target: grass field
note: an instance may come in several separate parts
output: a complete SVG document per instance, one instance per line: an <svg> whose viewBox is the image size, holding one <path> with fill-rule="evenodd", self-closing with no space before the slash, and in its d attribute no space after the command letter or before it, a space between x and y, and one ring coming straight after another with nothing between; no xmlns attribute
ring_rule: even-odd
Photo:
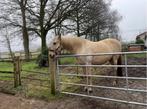
<svg viewBox="0 0 147 109"><path fill-rule="evenodd" d="M49 68L47 67L39 67L35 60L33 61L28 61L30 62L22 61L21 63L22 67L21 76L23 78L22 81L22 86L21 86L17 88L13 88L13 77L13 73L0 73L0 81L3 83L0 83L0 87L2 90L3 91L7 93L20 93L27 97L32 97L44 99L56 99L61 97L62 95L57 97L50 94L50 86L49 82L50 82L49 72ZM7 62L0 62L0 71L13 71L13 63ZM77 61L73 58L64 58L60 60L61 65L62 64L65 63L67 64L76 62ZM68 78L62 76L63 80L69 81ZM43 72L43 74L38 73L40 72ZM29 72L29 71L33 71L34 72ZM12 77L12 78L8 78L11 77ZM25 79L28 78L30 79Z"/></svg>
<svg viewBox="0 0 147 109"><path fill-rule="evenodd" d="M131 54L127 55L127 57L132 58L147 58L147 54L143 53L141 54Z"/></svg>

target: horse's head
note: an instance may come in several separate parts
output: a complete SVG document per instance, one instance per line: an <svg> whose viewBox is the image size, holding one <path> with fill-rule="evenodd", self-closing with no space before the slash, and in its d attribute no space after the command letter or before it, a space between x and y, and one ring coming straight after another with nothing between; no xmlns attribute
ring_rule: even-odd
<svg viewBox="0 0 147 109"><path fill-rule="evenodd" d="M49 46L49 54L52 59L53 57L54 59L55 55L59 55L60 54L62 49L61 40L61 35L55 37L54 38L51 42Z"/></svg>

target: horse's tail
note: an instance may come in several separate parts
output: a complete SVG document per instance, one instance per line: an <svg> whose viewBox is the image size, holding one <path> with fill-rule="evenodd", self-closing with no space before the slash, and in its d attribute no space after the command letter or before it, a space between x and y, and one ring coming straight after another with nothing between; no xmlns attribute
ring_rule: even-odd
<svg viewBox="0 0 147 109"><path fill-rule="evenodd" d="M118 67L117 70L117 76L123 76L122 69L122 67ZM120 55L117 62L117 65L122 65L122 56Z"/></svg>

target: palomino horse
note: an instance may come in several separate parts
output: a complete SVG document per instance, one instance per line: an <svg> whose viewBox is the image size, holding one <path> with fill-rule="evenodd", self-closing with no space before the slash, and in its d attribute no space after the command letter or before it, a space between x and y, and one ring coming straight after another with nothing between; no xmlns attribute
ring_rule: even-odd
<svg viewBox="0 0 147 109"><path fill-rule="evenodd" d="M73 54L85 54L102 53L106 53L121 52L121 44L118 40L110 38L101 41L95 42L89 41L89 40L77 37L70 36L57 36L59 37L55 37L52 42L51 42L49 46L50 56L52 58L56 57L54 56L60 53L62 49L63 48L67 50ZM114 54L116 55L110 55L92 56L83 56L77 57L78 62L83 65L101 64L105 64L105 63L109 62L114 65L121 64L121 57L122 56ZM91 71L90 67L83 67L83 71L85 71L86 75L91 75ZM121 67L117 67L119 68L116 68L117 72L117 76L122 76L122 72ZM92 85L92 81L90 76L87 76L87 85ZM92 88L90 87L85 87L85 90L88 90L88 92L92 91Z"/></svg>

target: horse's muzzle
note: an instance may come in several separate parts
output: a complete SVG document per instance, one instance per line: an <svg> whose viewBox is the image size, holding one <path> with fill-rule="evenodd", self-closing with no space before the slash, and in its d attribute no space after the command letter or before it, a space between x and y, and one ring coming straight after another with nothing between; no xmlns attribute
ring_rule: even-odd
<svg viewBox="0 0 147 109"><path fill-rule="evenodd" d="M53 59L55 56L56 55L50 55L52 54L48 55L51 56L49 57Z"/></svg>
<svg viewBox="0 0 147 109"><path fill-rule="evenodd" d="M55 58L55 52L51 52L51 50L49 54L50 58L54 59L52 58Z"/></svg>

